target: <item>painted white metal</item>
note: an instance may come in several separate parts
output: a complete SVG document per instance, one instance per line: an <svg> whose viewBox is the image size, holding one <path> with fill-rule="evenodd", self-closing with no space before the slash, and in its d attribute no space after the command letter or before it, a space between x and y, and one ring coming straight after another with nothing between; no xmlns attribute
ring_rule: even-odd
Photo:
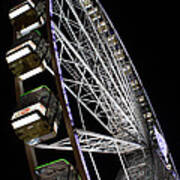
<svg viewBox="0 0 180 180"><path fill-rule="evenodd" d="M121 108L117 103L115 100L115 99L112 98L111 94L107 90L102 84L92 71L88 65L87 65L79 54L67 39L62 32L61 33L55 24L55 30L58 36L60 36L64 42L68 47L80 61L84 67L85 68L86 68L88 72L89 72L92 77L96 82L99 87L102 91L113 104L117 110L118 111L123 115L126 120L131 126L133 130L136 134L138 133L137 128L133 125L132 120L131 122L128 116L127 118L127 116Z"/></svg>
<svg viewBox="0 0 180 180"><path fill-rule="evenodd" d="M106 155L113 154L119 158L119 163L124 172L126 180L132 179L131 172L139 179L138 169L147 165L145 161L146 155L145 151L149 144L147 133L144 123L144 118L140 110L140 105L134 93L133 87L137 85L141 86L146 98L149 100L129 55L106 13L98 0L95 1L87 0L83 4L81 0L54 0L53 17L53 24L59 58L59 66L61 66L63 75L63 86L69 95L75 99L77 103L78 114L80 118L79 121L83 130L75 129L79 140L81 150L85 153L89 154L97 179L100 180L101 176L96 165L96 161L93 156L94 153L100 153ZM35 148L52 149L63 151L72 151L72 147L69 138L64 138L52 144L38 144ZM92 122L97 121L106 133L102 134L96 132L96 127L90 129L86 124L86 114L83 114L85 110L91 116ZM126 157L127 154L132 154L136 157L138 151L142 152L142 162L136 162L135 158L127 166ZM127 74L131 71L135 74L135 81L131 81ZM110 28L114 31L113 35L108 34ZM114 46L119 43L120 47L117 51ZM128 59L128 64L125 65L124 58ZM46 67L49 71L53 74L50 67ZM144 101L141 97L139 101Z"/></svg>
<svg viewBox="0 0 180 180"><path fill-rule="evenodd" d="M118 151L122 153L127 153L136 150L140 149L144 149L144 147L138 144L118 139L104 135L92 132L80 130L76 130L76 131L78 135L82 151L87 152L101 153L108 154L116 154L118 153L116 147L117 144L119 150ZM50 149L54 149L63 151L65 151L63 150L72 151L72 147L69 138L66 138L59 141L49 145L43 144L39 144L35 147L37 148Z"/></svg>
<svg viewBox="0 0 180 180"><path fill-rule="evenodd" d="M36 113L29 115L12 123L12 127L15 129L17 129L32 123L36 121L40 120L40 116Z"/></svg>
<svg viewBox="0 0 180 180"><path fill-rule="evenodd" d="M59 50L60 64L71 77L64 75L64 85L67 91L77 100L80 118L82 124L83 130L86 134L82 138L83 132L79 137L80 145L83 152L87 152L90 156L94 153L103 153L108 154L112 153L120 158L120 164L124 164L124 171L127 172L125 165L121 156L121 154L131 152L138 149L142 149L145 147L141 143L144 141L143 132L139 130L140 126L137 122L137 108L132 95L133 94L127 81L122 68L117 67L117 64L114 59L114 55L110 48L107 53L107 46L104 45L104 39L97 34L97 30L92 28L92 25L88 20L82 8L78 2L62 1L54 0L55 6L53 15L59 19L59 21L54 21L56 40ZM103 128L107 130L107 133L111 133L112 139L107 139L106 135L98 135L94 132L91 134L87 131L85 119L82 112L81 108L84 108L91 114L94 119L100 123ZM68 138L67 138L50 145L41 144L35 147L39 148L52 149L66 151L70 151L72 148ZM95 169L98 180L101 176L98 172L95 161L91 159L94 169ZM63 26L66 30L66 32L60 31ZM116 139L119 140L116 147ZM76 10L80 10L81 12L76 13ZM100 44L101 48L98 48L98 43ZM92 33L87 30L92 29ZM106 123L103 119L107 119ZM127 179L128 177L128 173L126 173ZM66 6L66 9L62 6Z"/></svg>

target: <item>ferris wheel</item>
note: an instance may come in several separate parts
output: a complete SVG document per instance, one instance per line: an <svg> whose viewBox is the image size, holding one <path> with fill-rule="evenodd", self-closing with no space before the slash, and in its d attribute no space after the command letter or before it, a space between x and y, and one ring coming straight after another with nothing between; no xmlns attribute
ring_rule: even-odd
<svg viewBox="0 0 180 180"><path fill-rule="evenodd" d="M92 179L103 180L107 179L122 180L132 180L172 179L177 180L179 177L157 118L150 101L131 59L122 41L99 0L26 0L12 8L9 13L9 17L14 29L14 43L6 55L6 61L15 77L17 104L17 110L11 118L12 127L19 138L24 141L29 164L33 180L38 179L45 180L52 179L56 180L61 179L73 180L77 179L88 180ZM72 164L63 158L41 165L38 161L37 151L46 150L59 151L62 157L67 151L74 159Z"/></svg>

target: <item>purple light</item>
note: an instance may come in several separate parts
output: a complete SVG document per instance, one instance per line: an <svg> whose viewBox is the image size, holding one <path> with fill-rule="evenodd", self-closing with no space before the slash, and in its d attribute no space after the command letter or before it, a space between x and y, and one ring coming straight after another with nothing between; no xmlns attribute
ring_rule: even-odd
<svg viewBox="0 0 180 180"><path fill-rule="evenodd" d="M173 170L172 174L175 178L176 176L176 174Z"/></svg>
<svg viewBox="0 0 180 180"><path fill-rule="evenodd" d="M74 133L75 137L78 147L80 154L82 162L85 168L86 174L87 175L89 180L91 179L87 168L86 163L85 161L80 147L79 140L77 133L76 132Z"/></svg>
<svg viewBox="0 0 180 180"><path fill-rule="evenodd" d="M168 148L166 142L164 138L158 131L156 127L154 125L154 129L155 133L159 148L161 152L165 159L166 163L168 163L168 156L167 158L168 154Z"/></svg>
<svg viewBox="0 0 180 180"><path fill-rule="evenodd" d="M51 23L52 37L53 41L53 45L55 53L56 63L57 63L58 71L60 79L63 92L64 97L66 102L67 112L68 110L68 115L70 119L72 127L73 125L74 127L74 122L73 118L69 104L67 93L65 88L63 79L62 70L60 64L59 56L58 54L58 50L56 42L55 31L54 26L52 21L49 23ZM79 152L81 157L81 160L85 169L85 170L88 180L90 180L90 176L86 165L85 160L83 156L83 154L81 150L78 136L74 131L75 140L78 147ZM49 9L50 15L52 18L53 14L53 11L52 2L53 4L52 0L49 1L50 5L49 3Z"/></svg>
<svg viewBox="0 0 180 180"><path fill-rule="evenodd" d="M66 102L67 112L68 110L68 115L70 119L72 127L73 125L74 127L74 122L73 118L69 104L69 103L66 90L64 84L63 78L62 71L60 64L59 56L58 54L58 50L56 42L55 31L54 26L52 20L51 23L51 27L52 33L53 45L55 53L56 61L56 62L58 66L58 72L60 77L62 89L63 89L63 94ZM52 0L50 0L49 11L50 11L50 15L52 18L53 11L52 4Z"/></svg>

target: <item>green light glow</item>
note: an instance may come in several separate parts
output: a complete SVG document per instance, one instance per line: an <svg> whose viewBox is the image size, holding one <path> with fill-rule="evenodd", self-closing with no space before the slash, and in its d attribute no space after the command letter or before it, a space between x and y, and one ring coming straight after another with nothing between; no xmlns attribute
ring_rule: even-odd
<svg viewBox="0 0 180 180"><path fill-rule="evenodd" d="M40 86L32 90L26 92L20 95L20 97L22 97L34 92L38 91L40 89L45 88L49 91L51 90L47 87L49 86L43 85Z"/></svg>
<svg viewBox="0 0 180 180"><path fill-rule="evenodd" d="M40 31L38 30L34 30L40 37L42 35Z"/></svg>
<svg viewBox="0 0 180 180"><path fill-rule="evenodd" d="M52 165L59 162L64 162L68 165L70 165L70 163L65 159L61 159L63 158L56 160L42 165L36 167L35 170L37 170L44 167Z"/></svg>

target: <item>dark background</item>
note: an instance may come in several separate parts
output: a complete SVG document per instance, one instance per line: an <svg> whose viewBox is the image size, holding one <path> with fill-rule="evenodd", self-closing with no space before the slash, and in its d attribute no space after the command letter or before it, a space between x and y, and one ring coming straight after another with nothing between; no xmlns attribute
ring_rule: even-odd
<svg viewBox="0 0 180 180"><path fill-rule="evenodd" d="M162 127L168 144L178 170L180 173L180 147L179 112L180 114L179 103L180 98L179 91L179 35L178 31L179 19L178 21L179 15L176 7L178 6L172 2L158 4L152 1L146 1L146 3L130 4L133 3L129 0L124 3L120 1L112 0L110 1L102 2L110 17L121 37L133 61L149 95ZM1 163L3 166L1 173L7 179L30 180L22 142L17 140L8 122L15 106L15 96L13 78L12 74L8 69L7 65L4 59L5 53L11 44L12 42L12 28L8 20L8 11L13 0L0 0L0 26L1 30L0 37L0 54L1 100L1 123L0 127L1 149Z"/></svg>

